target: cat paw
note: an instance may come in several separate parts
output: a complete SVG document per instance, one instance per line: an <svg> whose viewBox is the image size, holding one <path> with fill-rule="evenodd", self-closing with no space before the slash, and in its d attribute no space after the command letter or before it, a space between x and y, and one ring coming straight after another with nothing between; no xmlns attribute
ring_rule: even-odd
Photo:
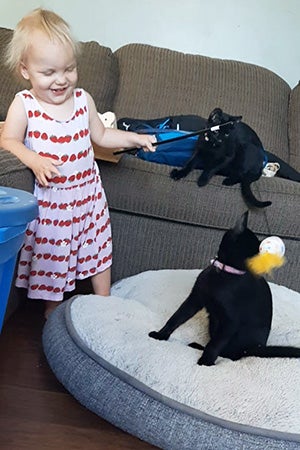
<svg viewBox="0 0 300 450"><path fill-rule="evenodd" d="M197 184L199 187L203 187L203 186L207 185L208 181L209 180L200 177L197 182Z"/></svg>
<svg viewBox="0 0 300 450"><path fill-rule="evenodd" d="M198 350L204 350L204 347L200 344L195 342L193 342L187 345L190 347Z"/></svg>
<svg viewBox="0 0 300 450"><path fill-rule="evenodd" d="M222 182L223 185L228 186L234 186L232 185L237 184L237 181L235 181L229 178L225 178Z"/></svg>
<svg viewBox="0 0 300 450"><path fill-rule="evenodd" d="M199 360L198 360L197 364L201 366L201 365L208 366L213 366L215 362L215 361L207 357L203 354Z"/></svg>
<svg viewBox="0 0 300 450"><path fill-rule="evenodd" d="M170 173L170 177L175 180L178 180L184 177L185 175L182 170L178 169L174 168L176 169L173 169Z"/></svg>
<svg viewBox="0 0 300 450"><path fill-rule="evenodd" d="M167 340L169 336L166 335L156 331L153 331L148 334L149 336L149 337L153 338L157 340Z"/></svg>

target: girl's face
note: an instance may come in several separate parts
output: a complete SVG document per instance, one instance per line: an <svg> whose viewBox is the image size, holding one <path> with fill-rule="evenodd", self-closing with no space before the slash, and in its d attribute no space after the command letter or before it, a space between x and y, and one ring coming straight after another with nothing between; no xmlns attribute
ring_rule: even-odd
<svg viewBox="0 0 300 450"><path fill-rule="evenodd" d="M75 87L77 82L77 68L75 56L71 46L60 42L50 41L46 35L39 31L34 31L32 35L32 42L21 65L21 73L25 80L29 80L31 84L33 92L37 99L45 103L57 105L61 105L72 96Z"/></svg>

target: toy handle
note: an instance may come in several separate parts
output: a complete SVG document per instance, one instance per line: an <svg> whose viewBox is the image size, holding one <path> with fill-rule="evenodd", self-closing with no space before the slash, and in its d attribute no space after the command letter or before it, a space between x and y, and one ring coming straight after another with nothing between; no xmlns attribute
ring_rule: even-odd
<svg viewBox="0 0 300 450"><path fill-rule="evenodd" d="M163 141L156 142L151 145L155 146L162 145L181 140L186 139L193 136L196 136L209 131L217 131L222 127L226 125L232 125L236 122L230 121L229 121L222 124L211 127L206 128L193 132L188 133L184 135L172 138ZM131 153L135 154L136 152L140 150L140 149L136 147L131 147L133 148L129 148L113 152L114 155L117 155L125 153ZM158 130L159 133L162 130Z"/></svg>

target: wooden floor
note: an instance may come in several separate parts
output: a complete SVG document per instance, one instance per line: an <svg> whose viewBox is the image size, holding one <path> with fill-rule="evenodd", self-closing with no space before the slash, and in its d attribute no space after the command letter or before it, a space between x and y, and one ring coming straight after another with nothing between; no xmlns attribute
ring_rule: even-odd
<svg viewBox="0 0 300 450"><path fill-rule="evenodd" d="M33 301L28 301L10 318L4 326L0 338L0 450L92 450L96 449L111 450L152 450L156 448L116 428L82 406L70 395L56 379L48 365L43 353L41 341L41 335L44 322L41 303Z"/></svg>

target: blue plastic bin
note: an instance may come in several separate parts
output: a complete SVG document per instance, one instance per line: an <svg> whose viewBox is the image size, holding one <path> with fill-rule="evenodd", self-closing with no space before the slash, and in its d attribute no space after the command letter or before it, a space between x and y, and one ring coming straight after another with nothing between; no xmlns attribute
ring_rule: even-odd
<svg viewBox="0 0 300 450"><path fill-rule="evenodd" d="M18 252L23 244L25 233L28 223L38 216L38 206L36 198L28 192L16 189L0 186L0 330L1 332L5 314Z"/></svg>

